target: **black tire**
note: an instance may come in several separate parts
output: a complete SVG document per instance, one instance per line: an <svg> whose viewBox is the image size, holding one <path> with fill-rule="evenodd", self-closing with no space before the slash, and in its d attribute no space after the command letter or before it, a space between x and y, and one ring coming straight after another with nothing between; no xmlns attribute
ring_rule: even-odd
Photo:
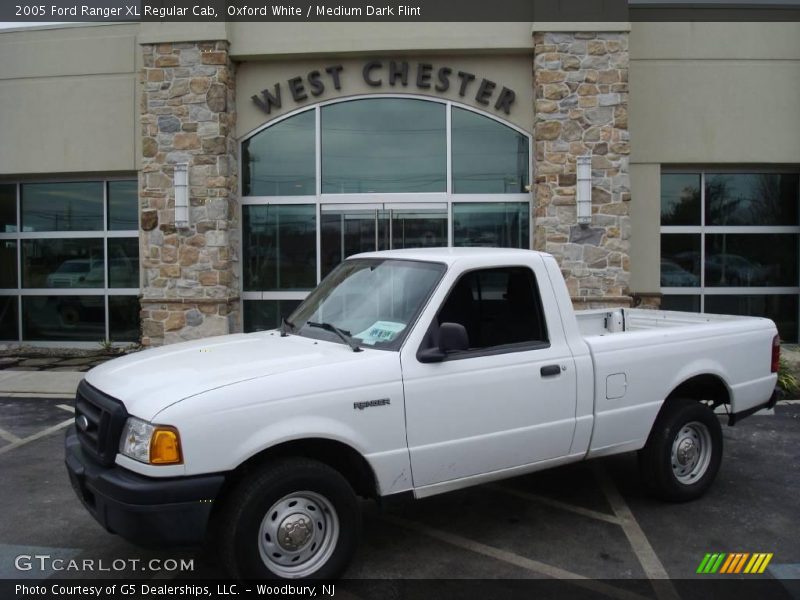
<svg viewBox="0 0 800 600"><path fill-rule="evenodd" d="M351 486L341 474L323 463L305 458L285 458L269 463L257 471L244 477L226 500L216 523L220 557L225 568L232 576L243 579L271 579L294 578L332 579L338 577L349 563L355 551L360 536L361 518L359 504ZM284 532L283 543L289 543L286 531L278 526L298 514L303 514L299 540L291 540L302 544L298 562L281 566L274 561L288 561L293 552L286 550L275 531ZM324 538L316 538L319 531L332 531L334 522L338 524L336 539L327 543ZM317 552L309 558L305 557L318 542ZM302 573L303 565L312 570ZM301 569L301 572L287 572L293 569ZM281 519L276 517L280 509ZM312 531L308 530L309 519ZM268 519L270 510L273 518Z"/></svg>
<svg viewBox="0 0 800 600"><path fill-rule="evenodd" d="M664 500L675 502L684 502L700 498L711 486L721 465L723 446L721 426L718 418L708 406L692 399L678 398L668 401L658 416L645 446L639 453L639 463L643 479L652 493ZM696 454L698 463L693 463ZM708 455L704 454L705 449L709 451Z"/></svg>

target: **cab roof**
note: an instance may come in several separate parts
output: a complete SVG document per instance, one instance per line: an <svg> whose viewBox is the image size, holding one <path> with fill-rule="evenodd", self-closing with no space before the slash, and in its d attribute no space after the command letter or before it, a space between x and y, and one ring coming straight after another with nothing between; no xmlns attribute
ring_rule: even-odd
<svg viewBox="0 0 800 600"><path fill-rule="evenodd" d="M530 250L503 248L471 247L436 247L434 248L423 248L392 250L361 253L348 257L348 260L358 258L388 258L426 261L444 263L450 266L458 261L490 257L499 261L504 260L511 260L530 259L531 255L550 256L549 254Z"/></svg>

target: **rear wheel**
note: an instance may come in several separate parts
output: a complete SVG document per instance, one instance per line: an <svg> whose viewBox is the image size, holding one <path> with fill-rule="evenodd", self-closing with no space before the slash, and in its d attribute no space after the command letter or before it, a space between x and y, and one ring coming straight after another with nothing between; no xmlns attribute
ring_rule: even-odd
<svg viewBox="0 0 800 600"><path fill-rule="evenodd" d="M243 578L284 578L289 579L337 577L347 566L356 548L360 526L360 514L357 499L351 487L341 474L324 464L304 458L287 458L265 466L251 477L243 480L233 492L220 516L219 537L221 557L230 574Z"/></svg>
<svg viewBox="0 0 800 600"><path fill-rule="evenodd" d="M709 407L695 400L682 398L669 401L657 418L647 442L639 454L641 471L644 479L651 491L663 499L679 502L693 500L703 495L713 483L721 463L723 448L721 427L718 419Z"/></svg>

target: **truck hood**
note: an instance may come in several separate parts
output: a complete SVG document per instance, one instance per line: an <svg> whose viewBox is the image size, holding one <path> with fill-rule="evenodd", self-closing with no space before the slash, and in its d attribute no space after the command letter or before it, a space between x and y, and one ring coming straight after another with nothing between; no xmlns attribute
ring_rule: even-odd
<svg viewBox="0 0 800 600"><path fill-rule="evenodd" d="M362 361L377 352L384 351L366 349L362 352L355 353L346 345L292 335L283 337L274 331L246 334L235 334L181 343L143 351L112 360L89 371L85 379L93 387L123 402L129 414L149 420L169 405L210 390L257 378L324 365Z"/></svg>

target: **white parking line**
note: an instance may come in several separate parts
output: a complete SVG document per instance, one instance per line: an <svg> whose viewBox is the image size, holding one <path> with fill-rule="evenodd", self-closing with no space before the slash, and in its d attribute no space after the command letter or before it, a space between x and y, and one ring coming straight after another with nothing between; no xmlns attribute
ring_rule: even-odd
<svg viewBox="0 0 800 600"><path fill-rule="evenodd" d="M5 430L0 429L0 438L12 443L18 442L21 438Z"/></svg>
<svg viewBox="0 0 800 600"><path fill-rule="evenodd" d="M613 598L617 598L621 600L651 600L644 596L618 588L554 566L521 556L511 552L483 544L457 535L400 518L388 515L380 515L380 519L393 524L422 534L460 548L480 554L517 566L540 575L566 581L580 587L592 590Z"/></svg>
<svg viewBox="0 0 800 600"><path fill-rule="evenodd" d="M63 404L58 404L60 405L56 405L58 409L59 408L68 412L74 413L75 411L74 407Z"/></svg>
<svg viewBox="0 0 800 600"><path fill-rule="evenodd" d="M37 433L12 443L4 447L0 448L0 455L8 452L21 446L47 436L55 432L68 426L74 422L73 417L60 423L50 427Z"/></svg>
<svg viewBox="0 0 800 600"><path fill-rule="evenodd" d="M622 524L619 518L615 516L578 506L573 505L536 494L519 490L505 486L492 484L485 487L525 499L550 506L594 519L618 525Z"/></svg>
<svg viewBox="0 0 800 600"><path fill-rule="evenodd" d="M650 579L657 596L661 600L679 600L680 597L671 582L667 572L621 494L602 466L596 463L591 467L613 511L620 521L620 525L628 540L648 579Z"/></svg>

